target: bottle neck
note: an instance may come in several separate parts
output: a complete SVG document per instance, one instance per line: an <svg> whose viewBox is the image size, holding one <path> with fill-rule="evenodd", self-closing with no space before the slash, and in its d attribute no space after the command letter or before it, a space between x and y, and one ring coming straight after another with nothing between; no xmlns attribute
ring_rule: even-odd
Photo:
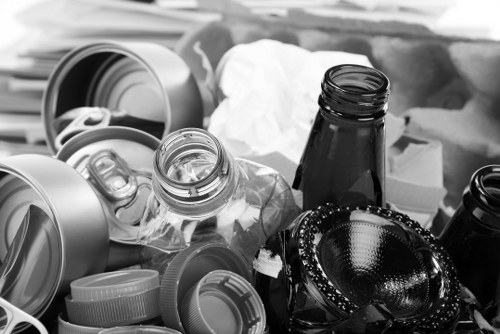
<svg viewBox="0 0 500 334"><path fill-rule="evenodd" d="M236 189L238 176L238 169L233 158L213 135L202 129L187 128L172 133L166 137L155 153L154 160L154 171L152 181L154 194L161 204L178 214L193 217L202 217L216 211L228 201Z"/></svg>
<svg viewBox="0 0 500 334"><path fill-rule="evenodd" d="M484 225L490 228L500 231L500 165L489 165L481 168L475 172L471 179L468 191L465 192L463 200L463 204L470 213Z"/></svg>
<svg viewBox="0 0 500 334"><path fill-rule="evenodd" d="M322 90L318 102L320 107L332 114L347 119L359 121L372 121L384 117L387 112L387 103L390 91L390 84L389 80L381 71L371 68L359 65L339 65L331 68L326 72L322 83Z"/></svg>

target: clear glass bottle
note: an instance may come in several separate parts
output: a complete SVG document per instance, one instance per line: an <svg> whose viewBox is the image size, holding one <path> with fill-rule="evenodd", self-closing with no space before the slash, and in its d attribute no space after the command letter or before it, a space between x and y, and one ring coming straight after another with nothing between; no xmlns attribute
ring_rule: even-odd
<svg viewBox="0 0 500 334"><path fill-rule="evenodd" d="M298 214L299 209L295 203L290 187L281 175L272 169L243 159L235 159L212 134L202 129L186 128L169 134L155 152L152 185L153 191L149 198L141 223L139 238L142 243L156 248L164 252L176 252L196 242L220 242L228 244L245 259L250 267L255 254L268 237L287 226Z"/></svg>
<svg viewBox="0 0 500 334"><path fill-rule="evenodd" d="M319 109L313 125L293 183L293 188L303 190L303 210L309 210L327 202L346 206L367 205L385 206L385 118L390 87L389 79L379 70L358 65L338 65L326 71L321 87L322 91L318 99Z"/></svg>
<svg viewBox="0 0 500 334"><path fill-rule="evenodd" d="M465 189L461 203L440 235L441 242L450 254L456 266L461 283L471 291L479 302L479 306L487 320L491 321L498 313L500 305L500 165L488 165L477 170L471 178L469 186Z"/></svg>

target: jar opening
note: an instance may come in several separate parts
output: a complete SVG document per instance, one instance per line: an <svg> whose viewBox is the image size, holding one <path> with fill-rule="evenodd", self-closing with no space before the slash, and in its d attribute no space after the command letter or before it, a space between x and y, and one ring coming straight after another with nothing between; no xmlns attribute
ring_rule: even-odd
<svg viewBox="0 0 500 334"><path fill-rule="evenodd" d="M322 85L322 92L319 99L319 103L321 107L333 113L349 118L354 118L359 120L380 118L384 116L387 111L387 103L390 90L390 82L386 75L376 69L359 65L347 65L332 66L326 73Z"/></svg>

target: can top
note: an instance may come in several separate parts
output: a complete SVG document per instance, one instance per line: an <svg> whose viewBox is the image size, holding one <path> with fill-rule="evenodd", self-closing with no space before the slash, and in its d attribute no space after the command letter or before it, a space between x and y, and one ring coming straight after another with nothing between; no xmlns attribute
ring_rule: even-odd
<svg viewBox="0 0 500 334"><path fill-rule="evenodd" d="M135 243L138 233L138 224L142 216L148 198L151 192L151 179L153 168L153 159L156 148L160 145L160 140L142 131L126 127L111 126L87 131L78 134L66 142L59 151L56 157L73 167L89 182L98 196L105 210L111 240L124 243Z"/></svg>
<svg viewBox="0 0 500 334"><path fill-rule="evenodd" d="M134 169L153 170L153 160L154 152L160 144L160 140L151 135L142 131L130 128L118 126L110 126L110 127L94 129L79 134L67 141L58 152L56 157L74 167L83 159L103 149L112 149L124 159Z"/></svg>

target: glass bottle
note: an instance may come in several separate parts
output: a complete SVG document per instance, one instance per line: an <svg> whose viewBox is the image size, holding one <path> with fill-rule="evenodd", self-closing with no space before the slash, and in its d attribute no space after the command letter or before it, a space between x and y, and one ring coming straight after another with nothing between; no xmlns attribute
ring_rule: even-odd
<svg viewBox="0 0 500 334"><path fill-rule="evenodd" d="M346 206L367 205L385 206L385 121L390 85L389 79L380 71L369 67L347 64L332 67L326 72L321 86L322 90L318 100L319 108L293 182L293 188L303 190L303 210L309 210L327 202Z"/></svg>
<svg viewBox="0 0 500 334"><path fill-rule="evenodd" d="M492 319L498 311L500 299L500 165L488 165L477 170L471 178L470 184L465 190L460 204L440 235L440 240L451 256L456 266L461 283L472 292L480 304L479 306L488 320Z"/></svg>
<svg viewBox="0 0 500 334"><path fill-rule="evenodd" d="M255 283L266 309L270 333L282 333L286 332L306 334L323 333L451 333L459 314L460 288L455 268L450 257L429 230L422 228L419 223L396 211L372 206L352 208L341 207L328 203L310 211L306 211L296 219L293 229L285 230L268 239L257 258L282 265L273 273L257 271Z"/></svg>
<svg viewBox="0 0 500 334"><path fill-rule="evenodd" d="M219 242L226 243L246 260L250 268L254 255L269 236L284 228L297 216L299 211L289 186L281 175L271 168L242 159L235 159L211 133L201 129L187 128L168 134L154 154L152 185L153 191L149 198L140 225L139 239L141 243L155 248L163 252L165 258L169 258L168 254L181 250L196 242Z"/></svg>

